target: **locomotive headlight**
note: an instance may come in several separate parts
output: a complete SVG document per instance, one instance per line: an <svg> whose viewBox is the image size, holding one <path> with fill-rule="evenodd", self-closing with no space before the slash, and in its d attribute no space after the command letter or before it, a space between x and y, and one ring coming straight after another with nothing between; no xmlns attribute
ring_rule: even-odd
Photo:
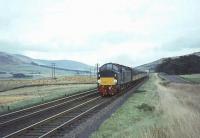
<svg viewBox="0 0 200 138"><path fill-rule="evenodd" d="M117 80L115 79L114 78L114 83L117 84Z"/></svg>
<svg viewBox="0 0 200 138"><path fill-rule="evenodd" d="M100 84L101 82L100 78L99 80L96 81Z"/></svg>

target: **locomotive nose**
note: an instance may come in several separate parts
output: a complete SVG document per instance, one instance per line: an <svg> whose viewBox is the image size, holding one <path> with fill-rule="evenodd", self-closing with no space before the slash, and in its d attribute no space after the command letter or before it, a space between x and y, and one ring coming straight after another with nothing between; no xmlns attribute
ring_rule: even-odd
<svg viewBox="0 0 200 138"><path fill-rule="evenodd" d="M100 85L107 85L105 86L115 85L116 84L114 80L116 80L112 77L101 77L98 81Z"/></svg>

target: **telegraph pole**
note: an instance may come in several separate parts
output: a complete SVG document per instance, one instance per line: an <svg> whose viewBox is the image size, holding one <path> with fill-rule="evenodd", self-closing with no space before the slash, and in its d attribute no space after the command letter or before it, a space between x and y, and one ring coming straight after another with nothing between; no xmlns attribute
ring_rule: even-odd
<svg viewBox="0 0 200 138"><path fill-rule="evenodd" d="M97 62L96 67L96 77L98 81L98 76L99 68L99 64ZM97 81L97 86L99 86L99 83Z"/></svg>
<svg viewBox="0 0 200 138"><path fill-rule="evenodd" d="M51 74L52 72L51 77L53 80L53 62L51 65Z"/></svg>
<svg viewBox="0 0 200 138"><path fill-rule="evenodd" d="M93 71L93 76L95 76L96 72L96 67L95 66L97 65L95 65Z"/></svg>
<svg viewBox="0 0 200 138"><path fill-rule="evenodd" d="M98 80L98 78L99 66L98 62L96 65L96 74Z"/></svg>
<svg viewBox="0 0 200 138"><path fill-rule="evenodd" d="M90 78L91 78L92 72L91 71L92 71L90 66Z"/></svg>
<svg viewBox="0 0 200 138"><path fill-rule="evenodd" d="M55 63L52 63L52 79L55 79Z"/></svg>
<svg viewBox="0 0 200 138"><path fill-rule="evenodd" d="M56 78L55 75L55 63L54 66L54 80Z"/></svg>

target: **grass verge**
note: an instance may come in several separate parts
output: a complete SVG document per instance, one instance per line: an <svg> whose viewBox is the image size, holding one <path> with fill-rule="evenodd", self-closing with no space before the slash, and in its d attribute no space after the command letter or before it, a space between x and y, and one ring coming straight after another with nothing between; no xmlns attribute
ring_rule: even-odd
<svg viewBox="0 0 200 138"><path fill-rule="evenodd" d="M200 74L193 74L189 75L180 75L180 77L182 77L184 79L193 83L200 83Z"/></svg>
<svg viewBox="0 0 200 138"><path fill-rule="evenodd" d="M23 88L12 90L11 90L5 92L1 92L0 95L0 113L6 112L10 111L27 107L37 104L43 103L51 100L59 98L76 93L90 89L95 88L96 86L96 84L78 84L74 85L63 85L47 86L43 86L33 87Z"/></svg>

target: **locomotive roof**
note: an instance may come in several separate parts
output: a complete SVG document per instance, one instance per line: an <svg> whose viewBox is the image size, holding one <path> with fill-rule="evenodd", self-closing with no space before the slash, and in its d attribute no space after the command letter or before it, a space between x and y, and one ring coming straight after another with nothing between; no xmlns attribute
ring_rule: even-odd
<svg viewBox="0 0 200 138"><path fill-rule="evenodd" d="M121 66L126 68L133 69L132 67L125 66L120 64L114 63L110 63L112 62L101 65L103 66L109 64L116 65L117 66Z"/></svg>
<svg viewBox="0 0 200 138"><path fill-rule="evenodd" d="M110 64L123 67L130 69L137 73L143 73L143 71L138 70L131 67L125 66L120 64L109 62L110 63L106 63L101 66L101 67L105 65Z"/></svg>

